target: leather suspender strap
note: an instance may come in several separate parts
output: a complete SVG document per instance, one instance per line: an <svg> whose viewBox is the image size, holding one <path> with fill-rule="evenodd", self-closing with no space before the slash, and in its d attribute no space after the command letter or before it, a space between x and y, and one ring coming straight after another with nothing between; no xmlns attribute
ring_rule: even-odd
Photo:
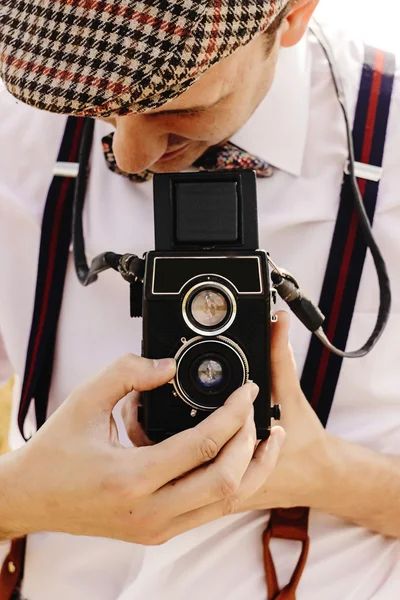
<svg viewBox="0 0 400 600"><path fill-rule="evenodd" d="M353 195L349 176L345 175L342 188L340 205L319 305L322 311L327 317L324 327L328 337L336 347L344 348L347 342L366 257L367 248L359 224L359 219L354 208ZM366 46L365 62L362 74L353 132L356 161L380 167L382 166L395 72L395 56ZM273 509L268 526L264 534L264 560L269 600L295 600L297 588L306 563L310 542L308 532L309 509L305 508ZM314 336L311 341L301 380L302 388L325 428L327 424L339 377L343 359L329 352ZM270 547L271 538L291 540L301 543L302 547L301 555L290 582L280 590ZM379 182L360 180L359 184L369 219L373 224L379 189Z"/></svg>
<svg viewBox="0 0 400 600"><path fill-rule="evenodd" d="M23 577L26 542L26 537L13 540L10 551L4 561L0 574L0 600L20 600L20 587Z"/></svg>
<svg viewBox="0 0 400 600"><path fill-rule="evenodd" d="M299 508L290 509L276 509L271 511L271 516L268 526L263 535L264 555L264 563L268 594L268 600L294 600L296 590L304 569L307 560L310 542L308 534L309 508ZM300 557L290 580L288 584L280 591L275 567L270 547L270 542L272 538L284 539L297 542L301 544L301 552Z"/></svg>
<svg viewBox="0 0 400 600"><path fill-rule="evenodd" d="M18 418L19 429L24 437L24 424L32 399L35 403L36 424L39 429L46 420L58 319L61 307L64 284L68 260L69 247L71 242L73 199L76 179L55 176L49 188L43 217L34 310L28 347ZM0 600L13 600L19 598L19 588L22 581L26 542L26 537L12 541L10 552L6 558L0 573ZM83 118L68 117L57 161L62 162L77 162L83 126Z"/></svg>

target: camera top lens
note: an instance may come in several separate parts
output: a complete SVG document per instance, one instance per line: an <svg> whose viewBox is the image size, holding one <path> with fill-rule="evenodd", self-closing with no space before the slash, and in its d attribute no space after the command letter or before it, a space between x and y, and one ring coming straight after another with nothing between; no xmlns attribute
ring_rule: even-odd
<svg viewBox="0 0 400 600"><path fill-rule="evenodd" d="M235 319L237 307L235 297L232 292L227 286L215 281L202 281L191 288L186 294L183 300L182 307L182 315L187 325L195 332L205 335L218 335L229 328Z"/></svg>
<svg viewBox="0 0 400 600"><path fill-rule="evenodd" d="M226 317L229 309L227 300L222 293L212 289L207 289L199 292L195 295L191 303L190 309L193 319L199 324L206 327L213 327L220 324Z"/></svg>

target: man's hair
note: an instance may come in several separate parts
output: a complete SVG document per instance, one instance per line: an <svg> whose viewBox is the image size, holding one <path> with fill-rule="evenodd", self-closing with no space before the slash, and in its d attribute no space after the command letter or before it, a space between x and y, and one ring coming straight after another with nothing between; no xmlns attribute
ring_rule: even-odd
<svg viewBox="0 0 400 600"><path fill-rule="evenodd" d="M275 43L276 39L277 33L285 18L290 12L294 5L297 0L290 0L288 3L276 17L271 25L264 34L265 39L266 43L266 51L267 57L269 56Z"/></svg>

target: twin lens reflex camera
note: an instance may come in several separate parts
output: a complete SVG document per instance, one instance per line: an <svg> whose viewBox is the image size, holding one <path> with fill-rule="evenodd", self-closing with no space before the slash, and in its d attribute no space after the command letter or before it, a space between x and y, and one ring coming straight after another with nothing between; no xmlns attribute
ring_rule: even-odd
<svg viewBox="0 0 400 600"><path fill-rule="evenodd" d="M254 404L258 440L269 437L272 418L279 418L279 406L271 406L270 346L270 325L275 292L271 285L266 251L258 249L257 203L255 174L251 171L236 172L163 174L154 176L155 250L147 253L144 279L142 355L149 358L175 357L177 365L176 377L170 383L152 391L143 392L139 420L149 438L157 442L197 424L222 405L237 388L252 380L261 388Z"/></svg>

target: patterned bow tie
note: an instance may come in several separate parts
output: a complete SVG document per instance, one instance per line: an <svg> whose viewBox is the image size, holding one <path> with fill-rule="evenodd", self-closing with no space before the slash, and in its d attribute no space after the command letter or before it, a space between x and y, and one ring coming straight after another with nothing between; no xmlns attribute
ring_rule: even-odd
<svg viewBox="0 0 400 600"><path fill-rule="evenodd" d="M264 161L248 153L230 142L223 144L211 147L192 165L202 171L236 170L253 169L258 177L271 177L273 173L273 167ZM115 157L112 148L114 132L102 138L103 151L108 168L112 171L138 183L144 182L150 180L153 175L152 171L146 170L137 174L132 174L122 171L117 165Z"/></svg>

